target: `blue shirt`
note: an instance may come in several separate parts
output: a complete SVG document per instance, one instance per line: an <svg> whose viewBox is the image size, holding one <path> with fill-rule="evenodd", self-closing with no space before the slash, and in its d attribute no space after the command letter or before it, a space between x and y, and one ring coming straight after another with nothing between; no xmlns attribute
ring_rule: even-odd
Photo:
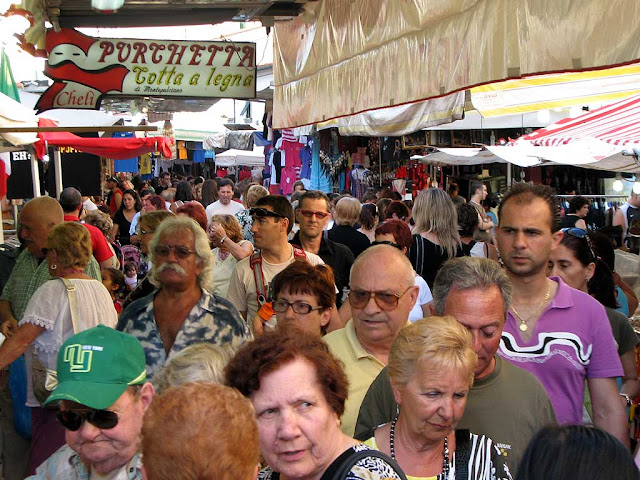
<svg viewBox="0 0 640 480"><path fill-rule="evenodd" d="M200 343L209 343L221 346L226 345L236 348L251 337L247 324L242 318L233 304L226 300L203 290L201 298L194 306L184 320L168 355L166 351L154 317L153 300L157 290L152 293L135 301L124 310L119 319L117 329L134 336L139 340L145 351L148 378L152 378L165 364L172 354L180 351L191 344Z"/></svg>

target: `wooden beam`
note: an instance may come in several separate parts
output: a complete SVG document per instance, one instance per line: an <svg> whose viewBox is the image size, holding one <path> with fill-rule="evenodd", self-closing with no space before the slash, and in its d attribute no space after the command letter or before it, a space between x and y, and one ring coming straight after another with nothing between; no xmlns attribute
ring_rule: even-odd
<svg viewBox="0 0 640 480"><path fill-rule="evenodd" d="M112 126L90 127L4 127L0 128L0 133L21 133L58 132L81 133L86 133L103 132L110 133L117 132L138 131L157 132L159 127L146 125L148 126Z"/></svg>

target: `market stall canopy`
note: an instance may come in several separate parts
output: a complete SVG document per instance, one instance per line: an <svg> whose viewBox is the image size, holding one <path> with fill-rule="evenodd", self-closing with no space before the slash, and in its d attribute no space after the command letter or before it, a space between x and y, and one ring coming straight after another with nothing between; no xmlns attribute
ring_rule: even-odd
<svg viewBox="0 0 640 480"><path fill-rule="evenodd" d="M473 105L484 117L492 117L521 113L561 109L572 107L580 107L592 104L602 105L618 101L640 92L640 63L618 67L589 71L535 76L531 77L488 84L470 89L470 98Z"/></svg>
<svg viewBox="0 0 640 480"><path fill-rule="evenodd" d="M276 23L274 39L274 128L302 126L375 109L427 100L486 83L544 73L591 70L609 66L618 66L640 61L640 44L635 26L640 19L637 0L619 0L613 9L609 3L598 0L541 2L536 0L481 0L438 2L427 0L390 1L386 0L321 0L306 5L303 13L295 19Z"/></svg>
<svg viewBox="0 0 640 480"><path fill-rule="evenodd" d="M124 138L85 138L66 132L38 132L39 141L35 145L37 156L42 159L46 152L46 146L72 147L80 151L116 160L122 160L137 157L146 153L159 151L164 158L171 158L171 148L172 140L166 137ZM39 118L39 127L55 126L54 122L48 119Z"/></svg>
<svg viewBox="0 0 640 480"><path fill-rule="evenodd" d="M457 166L476 165L495 163L506 163L506 161L485 148L436 148L437 151L426 155L417 155L411 156L411 160L417 160L423 163L430 164L457 165Z"/></svg>
<svg viewBox="0 0 640 480"><path fill-rule="evenodd" d="M547 127L535 131L505 146L487 146L490 151L510 162L522 166L540 165L544 160L560 164L582 166L588 168L628 172L640 172L635 149L640 148L640 94L587 113L575 118L567 118Z"/></svg>
<svg viewBox="0 0 640 480"><path fill-rule="evenodd" d="M6 128L23 127L38 127L38 118L35 114L35 111L25 106L0 92L0 127ZM16 133L10 132L8 133L0 133L0 137L12 145L27 145L35 143L38 139L36 133Z"/></svg>
<svg viewBox="0 0 640 480"><path fill-rule="evenodd" d="M248 151L243 150L231 149L216 155L215 160L216 166L264 166L265 162L265 158L262 147L258 150Z"/></svg>

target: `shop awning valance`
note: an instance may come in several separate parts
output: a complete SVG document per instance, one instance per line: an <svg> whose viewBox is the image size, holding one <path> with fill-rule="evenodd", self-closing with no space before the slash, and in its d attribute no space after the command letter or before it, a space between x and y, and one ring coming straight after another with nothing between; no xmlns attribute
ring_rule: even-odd
<svg viewBox="0 0 640 480"><path fill-rule="evenodd" d="M302 126L371 110L436 98L474 86L536 74L590 70L633 63L640 59L640 43L637 39L637 25L640 21L640 11L637 0L619 0L614 4L600 0L557 0L544 2L539 0L455 0L435 2L430 0L319 0L305 5L306 11L294 20L276 23L274 39L274 128Z"/></svg>
<svg viewBox="0 0 640 480"><path fill-rule="evenodd" d="M38 158L42 158L46 153L46 145L62 147L72 147L80 151L116 160L128 159L152 152L159 151L164 158L171 158L171 139L167 137L123 138L85 138L66 132L39 132L38 136L39 140L34 144ZM39 127L55 126L55 122L40 117L39 122Z"/></svg>

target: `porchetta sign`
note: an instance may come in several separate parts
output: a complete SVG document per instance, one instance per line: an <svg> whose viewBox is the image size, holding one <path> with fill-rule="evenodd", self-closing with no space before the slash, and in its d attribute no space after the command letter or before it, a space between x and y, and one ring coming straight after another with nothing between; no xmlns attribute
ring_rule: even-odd
<svg viewBox="0 0 640 480"><path fill-rule="evenodd" d="M256 96L256 51L254 43L238 42L208 42L119 39L100 39L87 36L73 29L62 29L58 32L51 30L46 35L46 49L48 56L45 73L54 82L41 97L36 105L38 112L59 108L96 109L105 95L131 96L209 97L250 99Z"/></svg>

